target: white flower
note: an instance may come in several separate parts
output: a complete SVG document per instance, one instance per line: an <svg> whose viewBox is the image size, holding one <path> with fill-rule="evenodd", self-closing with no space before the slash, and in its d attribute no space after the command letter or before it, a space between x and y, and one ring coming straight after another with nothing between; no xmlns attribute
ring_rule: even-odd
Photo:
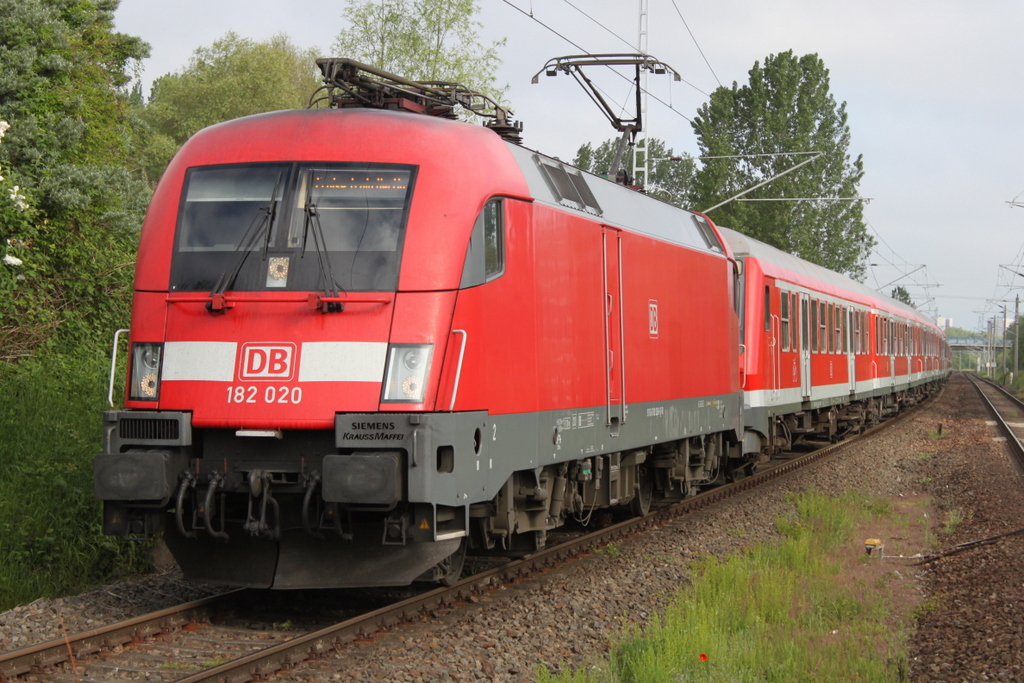
<svg viewBox="0 0 1024 683"><path fill-rule="evenodd" d="M20 187L16 185L9 191L12 202L16 205L16 207L23 211L27 209L28 205L25 201L25 196L19 193Z"/></svg>
<svg viewBox="0 0 1024 683"><path fill-rule="evenodd" d="M9 123L0 119L0 139L2 139L7 130L11 127Z"/></svg>
<svg viewBox="0 0 1024 683"><path fill-rule="evenodd" d="M9 266L16 267L21 266L23 262L19 259L7 253L3 259L4 263Z"/></svg>

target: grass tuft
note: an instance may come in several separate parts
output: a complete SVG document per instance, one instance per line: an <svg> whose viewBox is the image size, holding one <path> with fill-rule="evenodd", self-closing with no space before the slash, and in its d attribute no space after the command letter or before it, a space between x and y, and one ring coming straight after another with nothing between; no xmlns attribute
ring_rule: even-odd
<svg viewBox="0 0 1024 683"><path fill-rule="evenodd" d="M625 633L611 652L607 669L577 671L555 676L539 671L540 681L591 683L614 681L621 683L745 682L896 681L907 674L906 645L900 632L886 625L888 609L883 590L871 589L862 582L836 581L841 571L839 557L847 553L856 523L892 513L889 504L851 493L836 498L812 493L793 497L794 512L776 521L783 540L772 544L759 544L726 559L706 558L694 564L694 582L672 601L662 618L649 625L644 633Z"/></svg>

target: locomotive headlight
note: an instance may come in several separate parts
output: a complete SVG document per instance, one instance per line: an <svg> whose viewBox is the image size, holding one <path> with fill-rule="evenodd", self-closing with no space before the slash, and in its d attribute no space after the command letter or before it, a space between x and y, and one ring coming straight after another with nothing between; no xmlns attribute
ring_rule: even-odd
<svg viewBox="0 0 1024 683"><path fill-rule="evenodd" d="M432 352L432 345L395 344L389 347L382 402L422 403L425 395L425 384Z"/></svg>
<svg viewBox="0 0 1024 683"><path fill-rule="evenodd" d="M158 343L134 343L132 349L132 361L129 396L130 400L143 401L157 401L159 396L159 387L162 363L162 355L163 345Z"/></svg>

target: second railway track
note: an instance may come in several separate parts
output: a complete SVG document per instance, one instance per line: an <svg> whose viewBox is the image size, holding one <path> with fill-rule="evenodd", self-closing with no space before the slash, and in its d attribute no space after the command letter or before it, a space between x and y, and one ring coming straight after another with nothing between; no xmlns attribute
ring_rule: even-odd
<svg viewBox="0 0 1024 683"><path fill-rule="evenodd" d="M994 418L998 427L1005 437L1020 471L1024 472L1024 403L1019 399L997 384L971 374L965 373L975 386L987 408Z"/></svg>

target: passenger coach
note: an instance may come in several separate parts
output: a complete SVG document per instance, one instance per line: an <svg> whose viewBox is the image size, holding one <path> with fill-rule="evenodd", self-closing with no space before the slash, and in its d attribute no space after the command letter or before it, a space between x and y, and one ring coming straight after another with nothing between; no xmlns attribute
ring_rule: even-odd
<svg viewBox="0 0 1024 683"><path fill-rule="evenodd" d="M951 369L951 357L943 334L932 321L911 307L885 296L849 278L800 259L737 232L718 227L743 269L744 310L741 336L744 350L740 362L745 408L745 451L778 452L808 437L837 439L870 425L929 394Z"/></svg>

